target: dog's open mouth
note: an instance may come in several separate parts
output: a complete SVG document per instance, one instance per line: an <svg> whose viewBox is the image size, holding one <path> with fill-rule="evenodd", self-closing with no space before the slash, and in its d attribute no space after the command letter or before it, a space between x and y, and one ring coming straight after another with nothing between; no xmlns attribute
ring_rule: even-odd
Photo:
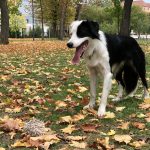
<svg viewBox="0 0 150 150"><path fill-rule="evenodd" d="M87 40L85 41L81 44L81 45L76 48L75 54L72 60L72 63L75 64L79 63L80 59L83 55L85 51L87 48L88 44L88 40Z"/></svg>

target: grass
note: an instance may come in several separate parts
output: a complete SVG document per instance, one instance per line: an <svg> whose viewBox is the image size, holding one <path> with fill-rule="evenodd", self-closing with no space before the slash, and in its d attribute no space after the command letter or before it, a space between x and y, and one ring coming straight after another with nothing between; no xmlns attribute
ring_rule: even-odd
<svg viewBox="0 0 150 150"><path fill-rule="evenodd" d="M34 53L39 47L35 49L27 49L28 52L24 51L15 50L13 46L8 48L14 50L7 52L4 51L0 53L0 103L4 102L6 107L0 106L0 116L2 119L5 115L9 115L10 117L23 119L25 121L29 121L33 116L45 122L50 121L49 127L53 130L58 134L62 135L61 129L67 126L64 124L58 124L60 117L69 115L71 116L78 113L82 111L83 106L82 101L87 98L89 94L89 90L81 93L77 90L77 83L89 89L89 83L88 73L83 61L79 66L75 66L70 63L71 57L72 59L73 51L68 51L65 47L59 48L51 49L51 45L47 46L46 50L42 47L38 53ZM145 118L138 118L137 115L143 113L141 114L145 114L149 112L148 110L144 110L139 108L139 104L143 102L142 95L143 91L141 86L140 86L134 98L128 98L123 101L115 103L111 101L111 98L108 99L109 106L108 104L107 110L115 113L116 117L112 119L99 119L96 123L91 120L95 118L93 115L88 115L85 119L78 122L76 124L77 127L81 126L86 123L98 124L99 126L96 133L86 133L80 129L72 133L72 135L83 135L87 136L86 142L91 145L95 142L97 138L102 138L106 137L100 133L102 132L107 133L111 130L115 130L117 134L130 134L134 140L132 141L145 140L147 144L140 149L144 150L148 150L150 146L150 140L149 142L150 132L150 123L146 122ZM11 149L10 147L16 140L21 138L21 133L17 133L14 138L15 139L10 139L9 133L5 132L0 135L0 145L0 147L7 149ZM63 109L54 110L56 106L54 102L58 100L65 101L68 96L71 97L71 101L76 104ZM33 102L32 105L40 112L36 113L32 113L26 105L31 98L32 100L35 96L39 96L41 99L45 99L41 106L38 102ZM116 142L113 138L113 136L110 136L110 143L114 145L114 149L121 148L130 150L134 150L136 148L128 144ZM21 112L17 113L7 113L4 108L13 108L17 105L22 106ZM60 143L52 145L49 149L56 150L62 148L68 144L62 141ZM124 130L117 128L121 122L130 122L129 129ZM147 76L149 79L150 71L150 54L148 53L146 54L147 66ZM145 128L141 130L142 129L137 128L132 125L133 122L139 122L145 124ZM111 91L110 95L116 95L117 91L117 84L113 84L113 88ZM102 89L102 84L100 80L96 91L100 94ZM117 107L125 107L124 111L118 112L114 109ZM13 148L20 150L32 150L35 148ZM74 147L68 146L68 149L75 149ZM74 93L68 92L68 89L74 91ZM89 147L86 149L94 149L94 147ZM55 41L58 46L60 41ZM0 133L1 131L4 129L0 129ZM19 44L22 45L21 41ZM25 48L20 46L23 49ZM19 104L16 102L19 101ZM47 44L46 42L43 44Z"/></svg>

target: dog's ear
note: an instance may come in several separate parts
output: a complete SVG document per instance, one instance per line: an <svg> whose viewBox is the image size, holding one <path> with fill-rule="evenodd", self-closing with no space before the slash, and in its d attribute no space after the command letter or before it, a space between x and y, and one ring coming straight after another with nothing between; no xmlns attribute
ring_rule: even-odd
<svg viewBox="0 0 150 150"><path fill-rule="evenodd" d="M99 26L98 22L92 21L87 20L87 22L89 25L89 29L91 33L93 40L94 38L99 39L99 33L98 35L99 30Z"/></svg>

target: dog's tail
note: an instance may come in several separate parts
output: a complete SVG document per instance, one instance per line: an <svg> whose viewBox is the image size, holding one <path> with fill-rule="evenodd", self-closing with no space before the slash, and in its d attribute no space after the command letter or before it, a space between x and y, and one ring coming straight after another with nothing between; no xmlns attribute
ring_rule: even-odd
<svg viewBox="0 0 150 150"><path fill-rule="evenodd" d="M125 65L124 68L124 72L123 76L124 86L127 96L128 95L134 91L137 85L138 80L139 76L135 69L131 66L129 65Z"/></svg>

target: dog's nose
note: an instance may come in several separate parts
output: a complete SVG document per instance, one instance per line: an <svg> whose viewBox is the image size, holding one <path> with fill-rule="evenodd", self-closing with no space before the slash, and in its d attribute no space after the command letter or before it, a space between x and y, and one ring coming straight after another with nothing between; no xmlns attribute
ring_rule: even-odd
<svg viewBox="0 0 150 150"><path fill-rule="evenodd" d="M73 44L74 43L71 42L67 43L68 48L73 48Z"/></svg>

